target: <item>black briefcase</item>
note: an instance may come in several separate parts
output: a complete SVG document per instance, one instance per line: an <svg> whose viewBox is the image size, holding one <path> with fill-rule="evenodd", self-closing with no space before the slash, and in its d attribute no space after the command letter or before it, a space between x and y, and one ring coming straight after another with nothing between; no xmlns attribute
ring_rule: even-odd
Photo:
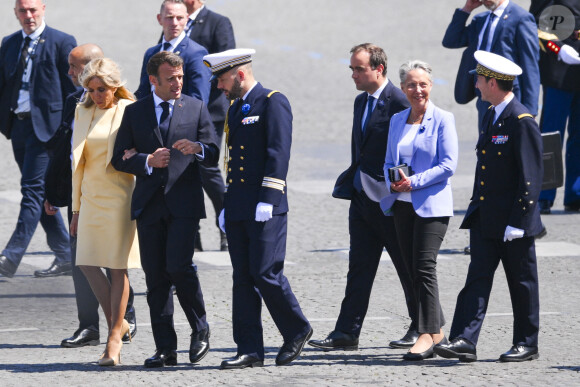
<svg viewBox="0 0 580 387"><path fill-rule="evenodd" d="M543 165L544 169L542 185L542 190L555 189L562 186L564 178L563 173L562 145L560 133L556 131L542 134L543 146Z"/></svg>

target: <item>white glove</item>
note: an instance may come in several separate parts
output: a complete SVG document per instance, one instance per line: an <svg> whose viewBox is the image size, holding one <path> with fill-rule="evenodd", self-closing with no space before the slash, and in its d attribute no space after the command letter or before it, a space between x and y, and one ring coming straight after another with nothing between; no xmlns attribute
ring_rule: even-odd
<svg viewBox="0 0 580 387"><path fill-rule="evenodd" d="M522 238L524 235L524 230L512 227L508 225L506 228L503 241L505 242L508 241L512 241L513 239Z"/></svg>
<svg viewBox="0 0 580 387"><path fill-rule="evenodd" d="M572 47L568 45L563 45L560 50L558 54L558 59L569 65L580 65L580 56L578 52Z"/></svg>
<svg viewBox="0 0 580 387"><path fill-rule="evenodd" d="M224 233L226 233L225 226L225 213L224 215L225 209L222 209L218 217L218 222L220 230Z"/></svg>
<svg viewBox="0 0 580 387"><path fill-rule="evenodd" d="M255 221L260 222L264 222L269 220L273 217L272 216L273 205L268 203L259 202L257 205L256 210Z"/></svg>

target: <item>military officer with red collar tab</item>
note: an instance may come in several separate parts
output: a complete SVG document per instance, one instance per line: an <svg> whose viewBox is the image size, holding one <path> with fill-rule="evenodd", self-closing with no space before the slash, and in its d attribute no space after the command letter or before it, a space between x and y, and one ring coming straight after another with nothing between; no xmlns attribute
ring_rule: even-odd
<svg viewBox="0 0 580 387"><path fill-rule="evenodd" d="M461 361L475 361L477 342L487 308L495 271L501 260L505 271L511 298L514 318L513 346L499 357L500 361L524 361L538 358L539 300L535 237L542 231L538 202L543 177L542 142L538 125L529 112L512 94L513 80L522 72L521 68L508 59L489 52L477 51L475 57L478 63L476 70L477 84L483 99L492 105L485 116L476 149L477 159L473 195L461 227L470 230L471 260L465 285L458 297L448 344L438 344L434 349L438 355L448 358L457 358Z"/></svg>
<svg viewBox="0 0 580 387"><path fill-rule="evenodd" d="M263 300L283 337L284 343L276 358L276 365L288 364L299 356L305 344L312 334L312 328L303 314L287 280L283 273L286 243L288 201L286 179L290 155L292 127L292 115L290 105L286 97L279 92L266 89L254 79L252 68L253 49L234 49L205 56L203 61L212 69L213 77L218 79L218 86L232 102L226 121L226 157L227 173L224 209L220 215L220 227L226 232L233 269L233 334L237 347L237 355L233 358L222 362L221 369L233 369L262 366L264 358L264 348L261 319L261 305Z"/></svg>

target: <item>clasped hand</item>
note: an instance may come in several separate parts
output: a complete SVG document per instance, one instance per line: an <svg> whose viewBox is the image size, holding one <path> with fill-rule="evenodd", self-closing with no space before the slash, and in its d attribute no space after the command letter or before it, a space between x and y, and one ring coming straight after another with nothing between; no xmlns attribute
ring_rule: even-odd
<svg viewBox="0 0 580 387"><path fill-rule="evenodd" d="M411 179L405 175L403 171L399 168L400 180L396 182L391 182L391 190L397 192L407 192L411 190L412 189L411 184Z"/></svg>

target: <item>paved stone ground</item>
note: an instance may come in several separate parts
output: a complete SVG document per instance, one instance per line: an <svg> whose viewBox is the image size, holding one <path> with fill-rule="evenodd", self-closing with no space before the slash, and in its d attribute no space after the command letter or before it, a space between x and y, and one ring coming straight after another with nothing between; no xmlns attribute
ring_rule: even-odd
<svg viewBox="0 0 580 387"><path fill-rule="evenodd" d="M550 234L538 243L541 307L540 360L519 364L497 363L497 357L511 346L512 319L510 302L502 268L498 269L490 306L478 348L480 361L468 365L438 358L414 364L400 360L404 351L387 348L388 341L402 336L408 321L398 280L387 255L379 268L359 351L324 353L307 347L300 358L287 367L276 367L273 362L282 339L264 308L265 342L268 349L265 368L236 371L219 371L220 360L236 354L231 334L231 270L226 252L209 251L196 255L212 331L210 354L197 366L187 363L189 331L184 315L177 306L175 320L180 342L178 367L146 371L141 364L154 350L146 303L143 272L132 269L130 275L135 291L139 330L134 342L123 347L122 366L105 370L94 364L105 345L78 349L61 349L58 343L76 329L76 308L71 277L36 279L31 275L35 269L47 267L52 260L41 229L35 236L15 278L0 277L0 384L5 385L154 385L328 385L377 384L414 385L578 385L580 365L575 334L580 328L579 288L580 250L578 239L580 215L563 213L561 191L553 215L543 217ZM282 90L292 102L295 119L293 153L289 177L290 216L286 273L307 317L311 320L317 339L332 331L344 290L347 267L348 232L347 223L348 203L329 197L335 177L349 165L352 104L356 93L347 67L350 47L366 40L382 45L389 55L389 77L398 85L397 68L405 60L418 57L433 64L435 82L431 99L439 106L455 113L460 142L460 164L453 182L456 216L452 218L439 261L439 279L442 304L450 324L457 294L463 285L469 260L460 252L468 242L467 232L457 229L470 197L473 172L476 116L473 104L458 106L451 95L461 51L442 49L440 41L454 8L464 5L462 0L402 2L390 0L346 1L210 0L208 6L232 18L239 47L252 47L256 49L255 74L265 86ZM98 2L47 0L47 24L74 34L80 43L95 42L123 66L129 87L136 90L143 51L156 42L159 32L155 19L160 1L104 0ZM11 234L18 211L18 172L8 140L0 140L0 246L4 245ZM19 28L7 1L0 16L0 35L5 36ZM207 250L217 250L218 237L211 218L202 223L202 239ZM522 7L529 7L529 1L516 0Z"/></svg>

